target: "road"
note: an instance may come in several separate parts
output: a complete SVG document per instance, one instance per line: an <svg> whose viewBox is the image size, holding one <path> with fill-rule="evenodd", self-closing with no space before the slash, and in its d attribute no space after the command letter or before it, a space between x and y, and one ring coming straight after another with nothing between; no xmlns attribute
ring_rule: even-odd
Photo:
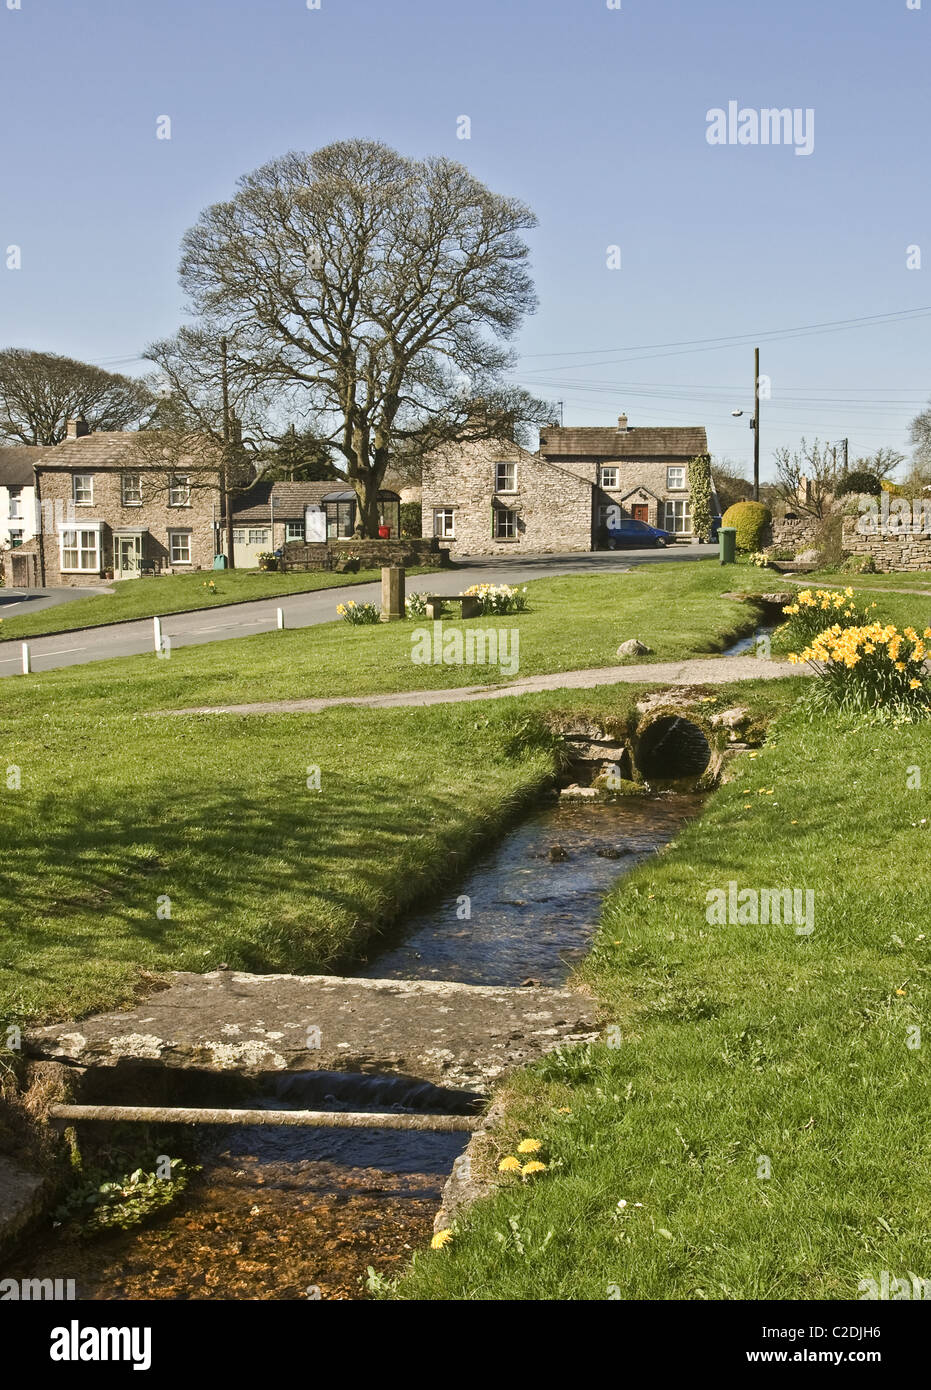
<svg viewBox="0 0 931 1390"><path fill-rule="evenodd" d="M686 544L663 550L636 550L558 555L525 556L508 560L493 556L465 557L448 570L408 578L407 590L427 590L441 594L457 593L475 583L520 585L531 580L567 574L595 574L658 562L710 559L718 553L708 545ZM371 583L277 597L212 609L169 615L162 619L162 633L170 639L172 649L241 637L275 628L279 606L283 609L286 628L299 628L334 621L336 605L351 596L357 602L380 602L380 584ZM124 623L29 639L32 669L36 672L153 651L153 625L151 617ZM3 597L13 600L8 607L0 607L0 615L11 610L17 615L85 594L85 589L44 591L42 597L29 600L27 591L7 591ZM0 676L16 675L22 669L20 643L0 644ZM13 603L28 603L28 608L13 607Z"/></svg>

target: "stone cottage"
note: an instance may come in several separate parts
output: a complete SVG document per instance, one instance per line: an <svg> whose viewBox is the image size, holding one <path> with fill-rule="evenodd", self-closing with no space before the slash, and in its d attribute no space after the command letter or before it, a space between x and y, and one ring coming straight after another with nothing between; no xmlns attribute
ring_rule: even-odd
<svg viewBox="0 0 931 1390"><path fill-rule="evenodd" d="M60 445L42 450L36 469L37 499L43 525L38 543L40 584L86 586L148 574L185 573L213 567L220 513L220 469L209 448L195 458L162 459L154 432L90 432L83 419L69 421L67 437Z"/></svg>
<svg viewBox="0 0 931 1390"><path fill-rule="evenodd" d="M623 414L615 427L542 428L538 450L534 455L518 446L483 443L451 447L426 461L423 473L423 534L449 542L452 554L504 553L512 549L534 552L587 551L606 547L609 522L624 517L637 518L687 540L692 536L688 467L690 460L708 451L704 426L630 428Z"/></svg>
<svg viewBox="0 0 931 1390"><path fill-rule="evenodd" d="M247 491L233 498L233 531L234 561L237 568L256 567L261 552L272 552L291 542L350 541L356 522L357 500L347 481L336 479L321 482L257 481ZM388 488L379 491L380 517L391 538L398 539L400 524L400 496ZM225 553L226 544L224 535L220 542Z"/></svg>

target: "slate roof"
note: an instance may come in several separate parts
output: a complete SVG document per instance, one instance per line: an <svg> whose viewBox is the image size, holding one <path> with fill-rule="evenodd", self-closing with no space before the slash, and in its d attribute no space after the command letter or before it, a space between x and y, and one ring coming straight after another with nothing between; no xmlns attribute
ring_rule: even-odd
<svg viewBox="0 0 931 1390"><path fill-rule="evenodd" d="M708 451L705 427L648 427L623 429L597 426L568 428L548 427L540 430L540 454L547 459L566 457L587 457L601 460L624 459L670 458L688 460Z"/></svg>
<svg viewBox="0 0 931 1390"><path fill-rule="evenodd" d="M41 468L57 470L81 469L88 471L104 470L108 468L145 467L154 465L154 454L150 465L147 457L136 455L136 446L147 437L151 439L155 432L131 431L98 431L73 439L67 439L56 445L42 450Z"/></svg>
<svg viewBox="0 0 931 1390"><path fill-rule="evenodd" d="M12 487L33 486L35 482L35 468L41 456L51 451L40 446L8 445L0 445L0 486Z"/></svg>

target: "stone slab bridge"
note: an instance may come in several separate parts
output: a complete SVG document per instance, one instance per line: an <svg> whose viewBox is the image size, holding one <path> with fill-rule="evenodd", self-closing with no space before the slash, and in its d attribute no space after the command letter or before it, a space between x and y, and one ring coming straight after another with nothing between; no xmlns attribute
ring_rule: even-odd
<svg viewBox="0 0 931 1390"><path fill-rule="evenodd" d="M169 987L150 995L133 1008L32 1030L25 1041L30 1056L86 1068L113 1068L131 1062L258 1076L272 1072L330 1071L400 1077L428 1082L439 1088L486 1095L506 1072L535 1060L554 1048L591 1040L599 1033L596 1008L590 997L580 991L536 986L509 988L432 981L354 978L333 976L258 975L218 970L207 974L174 972Z"/></svg>

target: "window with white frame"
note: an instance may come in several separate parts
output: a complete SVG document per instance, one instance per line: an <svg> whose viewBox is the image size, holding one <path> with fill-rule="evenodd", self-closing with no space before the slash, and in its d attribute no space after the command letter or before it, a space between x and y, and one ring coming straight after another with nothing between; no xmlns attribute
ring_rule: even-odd
<svg viewBox="0 0 931 1390"><path fill-rule="evenodd" d="M304 541L305 537L305 527L303 521L289 521L285 523L285 541Z"/></svg>
<svg viewBox="0 0 931 1390"><path fill-rule="evenodd" d="M687 484L687 469L683 466L669 466L666 471L666 484L667 490L682 490L686 488Z"/></svg>
<svg viewBox="0 0 931 1390"><path fill-rule="evenodd" d="M436 538L455 538L455 513L453 508L435 508L433 513L434 525L433 533Z"/></svg>
<svg viewBox="0 0 931 1390"><path fill-rule="evenodd" d="M692 530L691 507L689 500L670 500L665 503L665 529L675 534L689 534Z"/></svg>
<svg viewBox="0 0 931 1390"><path fill-rule="evenodd" d="M269 542L269 534L268 529L262 528L250 528L248 534L248 543L251 545L267 545Z"/></svg>
<svg viewBox="0 0 931 1390"><path fill-rule="evenodd" d="M175 564L191 564L192 531L184 531L174 530L169 532L169 543L170 563Z"/></svg>
<svg viewBox="0 0 931 1390"><path fill-rule="evenodd" d="M8 489L9 505L9 510L8 514L10 519L22 519L23 515L22 506L22 487L11 487Z"/></svg>
<svg viewBox="0 0 931 1390"><path fill-rule="evenodd" d="M500 461L495 464L495 490L499 493L517 492L517 463L512 461Z"/></svg>
<svg viewBox="0 0 931 1390"><path fill-rule="evenodd" d="M517 538L517 512L513 510L496 508L494 514L494 538L501 540L512 540Z"/></svg>
<svg viewBox="0 0 931 1390"><path fill-rule="evenodd" d="M127 506L142 506L142 500L141 475L137 472L124 472L121 477L121 485L122 505Z"/></svg>
<svg viewBox="0 0 931 1390"><path fill-rule="evenodd" d="M100 572L100 532L96 529L84 529L76 527L63 529L60 533L60 568L62 572Z"/></svg>
<svg viewBox="0 0 931 1390"><path fill-rule="evenodd" d="M240 545L245 543L245 531L241 529L234 529L233 534L233 544Z"/></svg>
<svg viewBox="0 0 931 1390"><path fill-rule="evenodd" d="M93 492L94 474L76 473L73 477L73 501L75 505L93 505Z"/></svg>
<svg viewBox="0 0 931 1390"><path fill-rule="evenodd" d="M616 466L602 466L601 471L601 487L610 490L619 488L619 468Z"/></svg>
<svg viewBox="0 0 931 1390"><path fill-rule="evenodd" d="M169 506L190 506L191 496L190 475L177 473L172 475L169 487Z"/></svg>
<svg viewBox="0 0 931 1390"><path fill-rule="evenodd" d="M10 529L8 533L10 547L11 549L20 547L23 543L24 533L22 529Z"/></svg>

